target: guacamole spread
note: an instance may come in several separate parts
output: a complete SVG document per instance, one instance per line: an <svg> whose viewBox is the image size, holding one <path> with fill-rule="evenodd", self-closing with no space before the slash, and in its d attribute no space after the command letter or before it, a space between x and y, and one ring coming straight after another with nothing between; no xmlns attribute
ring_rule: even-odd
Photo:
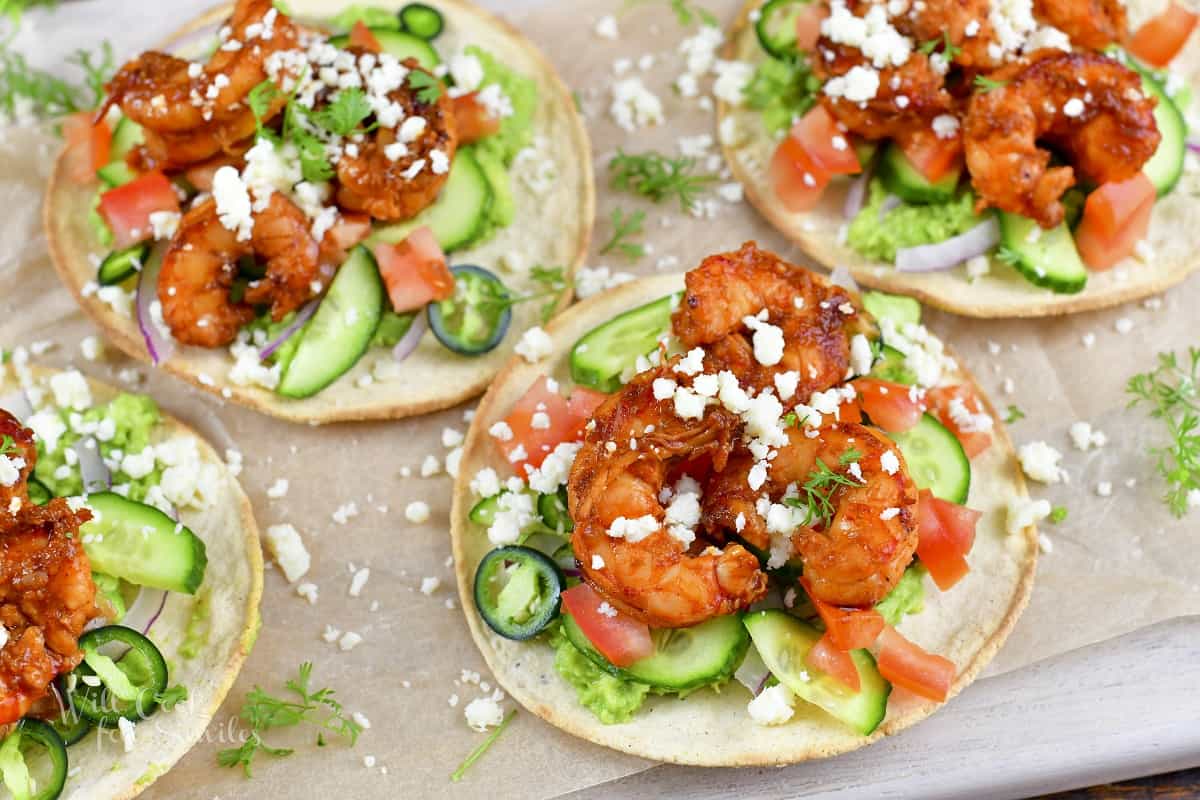
<svg viewBox="0 0 1200 800"><path fill-rule="evenodd" d="M577 690L579 702L588 709L604 724L616 724L629 721L641 706L650 689L647 685L619 678L604 671L572 644L561 631L561 627L556 627L550 639L550 645L556 649L555 666L559 674Z"/></svg>
<svg viewBox="0 0 1200 800"><path fill-rule="evenodd" d="M974 213L974 196L966 191L950 202L924 205L902 203L884 214L879 213L888 193L879 179L871 180L868 202L850 224L847 241L852 248L869 259L893 263L898 249L937 243L962 233L978 225L980 220Z"/></svg>
<svg viewBox="0 0 1200 800"><path fill-rule="evenodd" d="M905 615L918 613L923 609L924 599L924 577L927 573L926 569L918 564L908 568L895 588L875 607L889 625L897 625Z"/></svg>

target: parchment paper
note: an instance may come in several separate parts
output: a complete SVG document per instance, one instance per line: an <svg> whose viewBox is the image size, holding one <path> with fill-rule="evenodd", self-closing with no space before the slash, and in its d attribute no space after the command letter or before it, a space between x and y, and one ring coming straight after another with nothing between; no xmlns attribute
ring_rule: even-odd
<svg viewBox="0 0 1200 800"><path fill-rule="evenodd" d="M262 527L289 521L301 531L315 562L305 579L320 586L316 606L299 597L277 570L268 571L261 637L225 707L202 744L146 794L151 797L550 797L635 772L650 765L568 737L523 713L462 783L450 784L449 773L484 737L467 729L461 709L483 690L459 683L461 670L481 670L482 662L467 634L447 561L448 477L418 478L426 454L444 461L443 428L465 429L463 408L409 422L315 428L287 425L217 401L140 366L137 386L209 437L219 451L230 446L245 454L243 480ZM1200 612L1200 550L1195 547L1196 516L1176 522L1159 499L1162 487L1145 448L1163 435L1141 410L1125 411L1127 377L1151 367L1155 352L1195 344L1192 315L1200 300L1200 281L1192 279L1166 297L1157 311L1139 306L1045 322L978 322L927 312L926 323L956 347L1001 407L1015 403L1028 415L1011 429L1017 443L1043 438L1064 453L1071 484L1032 489L1070 511L1065 523L1042 527L1054 548L1042 558L1033 601L991 669L995 674L1171 617ZM601 193L597 244L610 238L609 210L646 208L649 256L635 262L596 256L591 265L644 274L659 267L687 269L705 255L754 238L801 263L805 259L759 220L748 206L718 201L715 219L683 217L676 206L652 207L605 189L608 158L615 149L676 151L678 137L715 133L712 115L668 88L684 68L677 44L685 34L663 1L621 12L621 0L588 0L566 4L492 1L484 4L507 14L544 48L580 94L594 140ZM79 340L96 333L58 283L47 259L39 221L41 187L56 143L42 133L9 129L0 138L0 347L56 342L39 360L51 366L74 364L95 377L116 382L135 365L111 353L98 364L82 359ZM252 780L215 766L215 753L243 730L232 718L251 686L277 690L303 660L314 661L315 684L333 686L348 709L364 712L372 726L353 750L334 741L318 750L308 732L272 734L271 744L298 747L290 759L261 758ZM159 40L207 3L197 0L147 4L126 0L93 0L65 5L51 15L34 14L14 43L36 63L52 66L102 32L124 57ZM663 101L667 122L629 135L607 116L615 60L648 55L656 62L647 72L632 68ZM1072 447L1066 431L1075 420L1087 420L1110 437L1108 446L1083 454ZM326 626L363 635L363 643L347 653L321 639ZM618 12L621 39L601 40L591 32L596 18ZM428 501L433 513L425 524L409 524L402 511L414 499ZM372 570L361 597L349 597L351 566ZM705 2L725 22L736 10L731 0ZM270 500L265 491L281 477L290 481L287 496ZM360 511L343 525L332 520L335 511L352 502ZM427 597L419 589L424 577L438 577L442 585ZM1096 496L1099 481L1112 482L1112 497ZM1121 317L1134 323L1126 336L1114 331ZM1011 397L1002 390L1006 377L1016 385ZM1090 350L1080 340L1088 332L1096 336Z"/></svg>

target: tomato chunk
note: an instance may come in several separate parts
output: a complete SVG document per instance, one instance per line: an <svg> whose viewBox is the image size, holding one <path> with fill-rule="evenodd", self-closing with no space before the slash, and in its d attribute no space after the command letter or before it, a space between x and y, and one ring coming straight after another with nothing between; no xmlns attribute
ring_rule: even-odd
<svg viewBox="0 0 1200 800"><path fill-rule="evenodd" d="M943 591L948 590L970 571L966 556L973 544L977 522L983 513L935 497L927 490L921 490L918 508L919 535L917 552L921 561L928 569L936 585Z"/></svg>
<svg viewBox="0 0 1200 800"><path fill-rule="evenodd" d="M488 109L478 101L478 92L474 92L455 98L451 103L460 145L466 145L495 134L500 130L501 120L491 115Z"/></svg>
<svg viewBox="0 0 1200 800"><path fill-rule="evenodd" d="M797 41L797 49L803 53L814 49L820 37L821 24L830 12L827 4L814 2L806 5L797 17L796 29Z"/></svg>
<svg viewBox="0 0 1200 800"><path fill-rule="evenodd" d="M874 644L885 623L881 614L873 609L845 608L827 603L814 596L806 580L802 578L801 583L826 627L826 635L834 646L842 650L866 648Z"/></svg>
<svg viewBox="0 0 1200 800"><path fill-rule="evenodd" d="M160 170L147 173L124 185L107 191L100 195L99 211L113 232L115 245L120 250L152 237L150 214L157 212L180 212L180 202L172 184Z"/></svg>
<svg viewBox="0 0 1200 800"><path fill-rule="evenodd" d="M769 170L769 176L775 194L789 211L798 212L808 211L815 207L829 181L829 175L815 163L800 142L790 136L782 141L775 152Z"/></svg>
<svg viewBox="0 0 1200 800"><path fill-rule="evenodd" d="M511 464L518 475L523 478L527 476L527 467L540 467L545 458L559 443L578 441L591 414L590 399L585 396L575 401L574 407L559 392L557 383L546 377L537 380L516 403L504 421L511 432L511 439L505 431L501 436L492 436L505 460Z"/></svg>
<svg viewBox="0 0 1200 800"><path fill-rule="evenodd" d="M579 386L574 388L568 402L568 409L572 417L578 420L583 420L584 424L591 418L595 411L604 401L608 399L608 395L588 388Z"/></svg>
<svg viewBox="0 0 1200 800"><path fill-rule="evenodd" d="M1089 195L1085 205L1083 217L1075 233L1075 241L1080 254L1087 266L1095 270L1106 270L1134 253L1137 245L1147 234L1156 197L1156 191L1152 183L1142 172L1127 181L1104 184Z"/></svg>
<svg viewBox="0 0 1200 800"><path fill-rule="evenodd" d="M858 392L858 399L863 411L875 425L888 432L901 432L909 430L919 422L924 413L923 403L913 399L908 386L887 381L871 378L860 378L853 383Z"/></svg>
<svg viewBox="0 0 1200 800"><path fill-rule="evenodd" d="M377 54L382 52L382 47L376 36L366 25L362 20L357 20L353 26L349 35L349 44Z"/></svg>
<svg viewBox="0 0 1200 800"><path fill-rule="evenodd" d="M821 104L817 104L792 127L790 137L798 141L816 166L829 175L844 175L861 173L862 168L855 151L849 142L848 135Z"/></svg>
<svg viewBox="0 0 1200 800"><path fill-rule="evenodd" d="M890 682L922 697L939 702L945 702L956 674L956 668L953 662L944 657L929 653L907 639L892 627L888 625L879 636L880 648L877 658L877 666L882 676Z"/></svg>
<svg viewBox="0 0 1200 800"><path fill-rule="evenodd" d="M973 458L990 448L992 439L989 428L979 415L984 413L983 405L970 387L962 385L939 387L926 392L926 399L936 416L956 437L963 447L968 458Z"/></svg>
<svg viewBox="0 0 1200 800"><path fill-rule="evenodd" d="M562 593L562 605L595 648L615 666L626 667L653 654L656 649L647 625L605 603L604 599L589 584L581 583Z"/></svg>
<svg viewBox="0 0 1200 800"><path fill-rule="evenodd" d="M395 245L380 243L375 246L374 252L381 275L385 283L394 310L399 313L421 309L431 302L443 300L452 296L454 291L454 277L447 265L446 257L429 227L424 226L415 230L403 241Z"/></svg>
<svg viewBox="0 0 1200 800"><path fill-rule="evenodd" d="M828 631L809 652L805 659L805 664L815 670L826 673L853 691L858 692L861 688L860 676L849 652L836 646L831 640Z"/></svg>
<svg viewBox="0 0 1200 800"><path fill-rule="evenodd" d="M63 134L67 148L67 159L66 164L69 176L72 181L81 184L87 184L94 181L96 171L106 165L110 159L112 132L106 121L102 120L93 124L93 114L89 112L81 112L70 115L63 120Z"/></svg>
<svg viewBox="0 0 1200 800"><path fill-rule="evenodd" d="M1181 50L1200 20L1200 16L1187 8L1177 0L1173 0L1162 13L1146 22L1133 34L1128 44L1129 51L1140 60L1154 67L1165 68Z"/></svg>
<svg viewBox="0 0 1200 800"><path fill-rule="evenodd" d="M921 130L909 134L901 144L901 150L917 170L932 184L940 180L961 163L963 148L961 138L943 139L931 131Z"/></svg>

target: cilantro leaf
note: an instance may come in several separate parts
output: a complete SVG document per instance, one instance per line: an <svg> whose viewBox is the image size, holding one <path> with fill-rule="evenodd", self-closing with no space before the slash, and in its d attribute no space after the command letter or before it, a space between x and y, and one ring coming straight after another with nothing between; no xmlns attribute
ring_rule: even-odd
<svg viewBox="0 0 1200 800"><path fill-rule="evenodd" d="M440 99L443 89L442 82L436 77L422 70L411 70L408 75L408 85L416 91L418 100L426 104L434 104Z"/></svg>
<svg viewBox="0 0 1200 800"><path fill-rule="evenodd" d="M339 92L332 103L311 115L312 122L336 136L346 137L352 133L372 114L372 110L364 92L360 89L349 89Z"/></svg>
<svg viewBox="0 0 1200 800"><path fill-rule="evenodd" d="M1066 520L1068 513L1068 509L1064 506L1056 506L1050 511L1049 520L1054 524L1058 524Z"/></svg>
<svg viewBox="0 0 1200 800"><path fill-rule="evenodd" d="M622 209L617 208L612 211L611 220L614 231L612 237L600 250L600 254L607 254L615 250L619 251L627 257L633 260L645 256L645 247L641 244L625 241L631 237L644 233L645 211L641 210L626 214Z"/></svg>
<svg viewBox="0 0 1200 800"><path fill-rule="evenodd" d="M983 75L976 75L974 79L974 86L986 93L998 88L1002 88L1008 84L1008 81L996 80L991 79Z"/></svg>
<svg viewBox="0 0 1200 800"><path fill-rule="evenodd" d="M653 151L640 154L628 154L619 149L609 164L609 169L612 174L612 186L617 189L636 193L649 198L656 203L670 197L678 198L682 210L689 211L695 206L696 197L703 188L717 180L717 175L693 173L697 163L695 159L684 157L673 159Z"/></svg>
<svg viewBox="0 0 1200 800"><path fill-rule="evenodd" d="M1025 418L1025 413L1020 408L1015 405L1009 405L1004 419L1005 424L1012 424L1021 419Z"/></svg>

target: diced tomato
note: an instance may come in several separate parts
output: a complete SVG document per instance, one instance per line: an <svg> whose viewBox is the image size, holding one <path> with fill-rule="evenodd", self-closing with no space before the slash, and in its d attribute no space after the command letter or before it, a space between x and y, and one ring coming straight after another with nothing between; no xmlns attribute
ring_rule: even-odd
<svg viewBox="0 0 1200 800"><path fill-rule="evenodd" d="M972 415L983 413L983 406L970 387L963 385L948 386L929 390L926 394L926 401L940 422L956 436L963 447L968 458L973 458L990 448L992 439L990 433L980 430L968 430L957 421L951 409L957 407L957 401L961 401L962 407Z"/></svg>
<svg viewBox="0 0 1200 800"><path fill-rule="evenodd" d="M917 551L920 560L928 569L936 585L943 591L948 590L970 571L966 558L973 544L977 522L983 513L935 497L927 490L921 490L918 508L919 535Z"/></svg>
<svg viewBox="0 0 1200 800"><path fill-rule="evenodd" d="M120 250L151 237L152 233L150 215L155 212L180 212L180 202L173 186L160 170L147 173L124 185L107 191L100 195L99 211L114 234L114 244Z"/></svg>
<svg viewBox="0 0 1200 800"><path fill-rule="evenodd" d="M578 440L590 416L590 399L585 397L576 400L574 408L557 390L557 384L551 384L549 378L543 377L537 380L516 403L504 421L512 431L512 439L493 437L506 461L511 464L518 475L523 478L527 475L526 467L540 467L545 458L558 444ZM537 427L533 425L534 416L539 413L547 415L548 423L539 416Z"/></svg>
<svg viewBox="0 0 1200 800"><path fill-rule="evenodd" d="M861 173L862 168L855 151L849 142L848 133L844 130L821 104L817 104L793 126L789 137L796 139L803 147L811 159L821 170L830 175L844 175Z"/></svg>
<svg viewBox="0 0 1200 800"><path fill-rule="evenodd" d="M1075 233L1076 245L1085 263L1093 270L1105 270L1134 253L1138 242L1144 239L1148 231L1156 194L1155 186L1142 172L1123 182L1104 184L1089 195L1086 202L1082 219Z"/></svg>
<svg viewBox="0 0 1200 800"><path fill-rule="evenodd" d="M431 302L447 299L453 295L455 282L452 274L447 265L446 257L430 228L422 226L411 233L406 239L395 245L385 243L375 244L374 253L394 310L399 313L421 309Z"/></svg>
<svg viewBox="0 0 1200 800"><path fill-rule="evenodd" d="M349 37L349 42L351 46L355 46L377 54L381 52L383 48L377 38L362 20L357 20L351 30Z"/></svg>
<svg viewBox="0 0 1200 800"><path fill-rule="evenodd" d="M93 125L93 114L89 112L81 112L68 116L63 122L63 133L67 148L67 167L69 176L74 183L87 184L94 181L96 171L107 164L110 158L112 133L107 121L101 120Z"/></svg>
<svg viewBox="0 0 1200 800"><path fill-rule="evenodd" d="M885 623L881 614L873 609L844 608L827 603L814 596L807 582L802 578L801 583L826 627L826 633L833 645L843 650L866 648L874 644Z"/></svg>
<svg viewBox="0 0 1200 800"><path fill-rule="evenodd" d="M953 662L946 658L928 652L908 640L891 626L887 626L879 636L880 647L877 659L877 666L882 676L894 685L899 686L918 695L937 702L945 702L956 674L956 668Z"/></svg>
<svg viewBox="0 0 1200 800"><path fill-rule="evenodd" d="M888 432L901 432L909 430L919 422L924 413L923 404L913 399L908 386L872 378L860 378L853 383L858 392L858 400L863 411L875 425Z"/></svg>
<svg viewBox="0 0 1200 800"><path fill-rule="evenodd" d="M813 669L827 674L855 692L860 691L861 685L859 673L849 652L836 646L827 632L809 652L805 659L805 664Z"/></svg>
<svg viewBox="0 0 1200 800"><path fill-rule="evenodd" d="M454 99L452 103L453 112L460 145L466 145L495 134L500 130L501 120L491 115L488 109L477 100L478 92L473 92Z"/></svg>
<svg viewBox="0 0 1200 800"><path fill-rule="evenodd" d="M1174 0L1162 13L1146 22L1133 34L1128 44L1129 51L1141 61L1158 68L1165 68L1180 51L1194 30L1200 17L1176 0Z"/></svg>
<svg viewBox="0 0 1200 800"><path fill-rule="evenodd" d="M829 8L827 4L814 2L806 4L797 18L796 28L797 40L797 49L803 53L814 49L820 37L820 29L822 21L829 15Z"/></svg>
<svg viewBox="0 0 1200 800"><path fill-rule="evenodd" d="M920 130L907 135L901 145L902 151L915 168L930 182L937 182L961 162L963 149L961 139L957 137L950 139L943 139L931 131Z"/></svg>
<svg viewBox="0 0 1200 800"><path fill-rule="evenodd" d="M327 232L324 238L332 245L343 251L347 251L367 238L371 230L371 218L368 214L342 211L337 221Z"/></svg>
<svg viewBox="0 0 1200 800"><path fill-rule="evenodd" d="M770 180L775 194L790 212L808 211L815 207L829 181L829 175L817 166L800 142L790 136L781 142L772 159L769 172Z"/></svg>
<svg viewBox="0 0 1200 800"><path fill-rule="evenodd" d="M590 419L595 411L609 396L603 393L580 386L574 388L568 402L568 409L573 418L586 421Z"/></svg>
<svg viewBox="0 0 1200 800"><path fill-rule="evenodd" d="M595 648L615 666L626 667L653 654L656 648L647 625L622 612L607 606L604 613L600 609L604 599L587 583L581 583L562 593L562 605Z"/></svg>

